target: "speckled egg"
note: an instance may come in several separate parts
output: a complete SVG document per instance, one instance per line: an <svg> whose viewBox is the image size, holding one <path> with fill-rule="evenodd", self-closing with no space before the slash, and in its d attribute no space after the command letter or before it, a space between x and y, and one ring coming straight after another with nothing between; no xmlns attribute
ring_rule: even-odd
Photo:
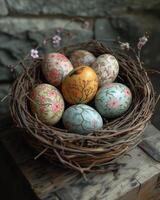
<svg viewBox="0 0 160 200"><path fill-rule="evenodd" d="M64 114L63 115L63 121L65 128L71 132L73 132L81 134L85 134L89 133L98 129L101 129L103 125L103 121L101 116L100 115L96 110L89 106L84 104L80 104L78 105L74 105L65 110Z"/></svg>
<svg viewBox="0 0 160 200"><path fill-rule="evenodd" d="M62 83L62 92L65 99L69 104L73 104L86 103L92 100L93 98L96 94L98 87L98 79L96 74L94 70L91 68L87 66L83 66L75 69L71 72L69 74L64 80Z"/></svg>
<svg viewBox="0 0 160 200"><path fill-rule="evenodd" d="M71 54L70 59L74 67L77 67L85 65L87 66L91 66L91 65L96 59L96 58L91 52L84 50L77 50L75 51Z"/></svg>
<svg viewBox="0 0 160 200"><path fill-rule="evenodd" d="M103 84L108 83L114 82L114 81L116 78L119 72L119 66L118 62L114 56L109 54L103 54L101 55L100 55L92 65L93 70L94 69L98 76L99 81L99 85L102 86Z"/></svg>
<svg viewBox="0 0 160 200"><path fill-rule="evenodd" d="M95 104L96 108L101 115L108 118L114 118L119 116L126 112L130 106L132 101L132 95L130 89L126 86L120 83L109 83L111 84L106 84L102 87L99 90L96 95L95 100Z"/></svg>
<svg viewBox="0 0 160 200"><path fill-rule="evenodd" d="M47 84L39 84L33 89L30 95L30 96L32 100L30 103L31 103L31 109L34 115L35 113L39 119L43 122L49 125L53 125L57 123L60 119L62 116L64 109L64 101L62 96L58 89L51 85Z"/></svg>
<svg viewBox="0 0 160 200"><path fill-rule="evenodd" d="M50 53L45 56L44 59L42 66L42 71L47 81L51 84L55 86L56 86L60 85L62 81L65 77L65 76L69 74L69 72L73 70L73 67L70 61L65 55L58 53Z"/></svg>

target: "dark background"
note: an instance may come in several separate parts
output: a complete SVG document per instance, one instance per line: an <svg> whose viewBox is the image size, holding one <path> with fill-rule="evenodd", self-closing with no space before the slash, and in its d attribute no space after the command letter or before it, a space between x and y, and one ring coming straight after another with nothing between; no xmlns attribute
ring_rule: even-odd
<svg viewBox="0 0 160 200"><path fill-rule="evenodd" d="M122 41L129 42L134 46L137 42L139 37L143 36L145 32L149 32L150 38L142 53L143 55L144 67L147 69L155 69L160 72L160 0L0 0L0 98L3 98L8 92L14 80L12 73L8 70L7 65L12 64L21 58L34 47L41 42L48 33L55 30L60 27L64 27L73 17L82 17L85 23L78 21L78 20L65 28L73 33L73 38L69 42L71 43L87 41L91 39L114 39L119 36ZM10 173L14 167L10 167L10 161L7 160L7 152L6 154L2 147L0 151L1 158L0 165L2 174L1 179L5 180L0 188L0 193L6 194L6 198L1 199L18 199L18 197L14 198L9 191L11 190L22 198L22 190L23 186L15 174ZM9 114L9 107L8 105L9 99L7 99L2 103L0 103L0 118L2 118ZM160 101L157 105L152 121L156 127L160 129ZM151 77L157 94L160 94L160 75L152 74ZM19 184L17 191L13 189L14 181L17 185ZM23 199L30 199L26 195ZM8 188L5 192L4 188Z"/></svg>

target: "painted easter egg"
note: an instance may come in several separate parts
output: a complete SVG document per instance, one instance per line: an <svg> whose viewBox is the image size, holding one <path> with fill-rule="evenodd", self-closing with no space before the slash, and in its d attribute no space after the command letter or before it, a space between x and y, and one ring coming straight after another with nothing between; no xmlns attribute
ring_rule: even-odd
<svg viewBox="0 0 160 200"><path fill-rule="evenodd" d="M70 61L65 55L58 53L50 53L45 56L44 59L42 66L42 71L47 81L51 84L55 86L56 86L60 85L62 81L65 77L65 76L69 74L69 72L73 70L73 67Z"/></svg>
<svg viewBox="0 0 160 200"><path fill-rule="evenodd" d="M83 66L75 69L71 72L69 74L64 80L62 83L62 92L65 99L69 104L73 104L86 103L92 100L93 98L96 94L98 87L98 79L96 74L94 70L91 68L87 66Z"/></svg>
<svg viewBox="0 0 160 200"><path fill-rule="evenodd" d="M74 67L85 66L85 65L87 66L91 66L91 65L96 59L96 58L91 52L84 50L77 50L73 52L70 57L71 63L72 63Z"/></svg>
<svg viewBox="0 0 160 200"><path fill-rule="evenodd" d="M103 124L103 122L102 118L98 112L96 110L89 106L84 104L79 104L77 105L73 105L67 109L65 111L62 118L65 128L71 132L82 134L86 134L102 128Z"/></svg>
<svg viewBox="0 0 160 200"><path fill-rule="evenodd" d="M118 62L114 56L109 54L103 54L101 55L100 55L92 65L92 67L95 71L97 74L99 81L99 85L101 86L106 83L109 83L114 82L114 81L116 78L119 72L119 66Z"/></svg>
<svg viewBox="0 0 160 200"><path fill-rule="evenodd" d="M99 90L96 95L95 100L95 104L96 108L101 115L108 118L112 118L117 117L121 115L127 111L131 104L132 100L132 96L131 92L129 88L123 84L119 83L109 83L111 84L106 84L102 87Z"/></svg>
<svg viewBox="0 0 160 200"><path fill-rule="evenodd" d="M57 123L60 119L62 116L64 109L64 101L62 96L58 89L51 85L47 84L39 84L33 89L30 95L32 101L30 102L31 106L31 109L34 115L35 113L39 119L43 122L49 125L53 125Z"/></svg>

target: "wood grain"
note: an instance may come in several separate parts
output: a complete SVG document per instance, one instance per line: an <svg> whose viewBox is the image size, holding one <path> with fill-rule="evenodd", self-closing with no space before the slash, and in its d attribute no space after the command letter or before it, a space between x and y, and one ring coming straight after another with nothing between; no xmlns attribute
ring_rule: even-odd
<svg viewBox="0 0 160 200"><path fill-rule="evenodd" d="M34 160L34 158L37 154L27 145L22 136L23 132L16 129L11 129L13 130L6 131L3 138L3 143L17 164L18 167L21 171L30 185L30 186L39 199L44 200L113 200L159 200L160 194L160 163L153 160L138 147L129 152L129 154L125 156L121 159L117 162L123 164L123 167L120 168L117 173L96 174L92 173L87 175L87 181L76 172L71 171L67 169L63 169L52 165L42 158L37 159L39 160Z"/></svg>

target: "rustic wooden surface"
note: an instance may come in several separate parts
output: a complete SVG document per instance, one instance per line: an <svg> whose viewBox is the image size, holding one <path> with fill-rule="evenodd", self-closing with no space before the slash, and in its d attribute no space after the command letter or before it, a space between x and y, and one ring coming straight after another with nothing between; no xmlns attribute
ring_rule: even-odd
<svg viewBox="0 0 160 200"><path fill-rule="evenodd" d="M147 153L150 155L156 160L160 162L160 132L157 128L152 125L151 125L146 129L145 134L143 138L143 140L140 144L139 146ZM153 133L155 134L150 134Z"/></svg>
<svg viewBox="0 0 160 200"><path fill-rule="evenodd" d="M22 136L23 132L16 129L12 129L12 131L10 130L3 131L2 141L4 145L11 155L24 176L28 182L31 188L39 199L44 200L160 200L160 163L154 160L138 147L129 152L128 154L118 161L120 163L124 165L117 173L95 174L89 174L87 177L87 181L77 173L69 170L64 170L53 166L46 161L42 158L34 160L36 153L27 145ZM70 185L69 182L73 182Z"/></svg>

